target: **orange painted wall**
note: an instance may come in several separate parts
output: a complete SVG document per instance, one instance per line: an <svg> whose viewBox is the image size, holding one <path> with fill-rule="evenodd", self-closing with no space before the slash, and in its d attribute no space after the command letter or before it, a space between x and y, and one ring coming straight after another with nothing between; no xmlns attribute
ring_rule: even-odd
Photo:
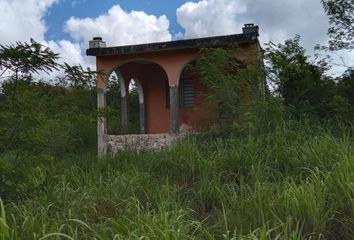
<svg viewBox="0 0 354 240"><path fill-rule="evenodd" d="M106 73L98 79L98 88L104 88L105 80L112 70L118 67L126 82L126 87L128 88L130 79L135 77L139 79L143 88L145 102L146 122L146 133L163 133L170 132L170 111L166 104L166 100L168 85L172 86L177 84L181 73L185 65L198 56L198 49L188 49L179 51L162 52L135 54L131 54L116 56L112 56L96 57L97 70L102 70ZM194 81L194 91L195 93L194 106L190 108L179 108L179 124L185 123L193 127L194 130L198 130L202 124L206 123L204 118L208 116L208 110L206 103L201 94L208 91L197 77ZM245 45L235 54L238 59L243 60L251 56L255 56L254 46ZM147 61L151 63L147 64L141 61Z"/></svg>
<svg viewBox="0 0 354 240"><path fill-rule="evenodd" d="M166 89L168 86L168 82L167 77L163 69L159 66L155 64L139 63L127 63L120 67L119 70L125 79L127 91L128 90L129 83L132 78L137 78L141 83L143 89L145 105L145 113L146 133L164 133L169 132L170 126L170 113L168 108L166 108ZM128 110L128 117L129 115L129 108Z"/></svg>
<svg viewBox="0 0 354 240"><path fill-rule="evenodd" d="M145 90L146 96L146 102L145 106L146 110L146 121L147 133L165 133L170 131L170 112L166 105L166 97L167 95L166 90L168 87L168 83L167 78L160 73L153 71L155 69L149 69L150 71L149 77L151 77L149 81Z"/></svg>

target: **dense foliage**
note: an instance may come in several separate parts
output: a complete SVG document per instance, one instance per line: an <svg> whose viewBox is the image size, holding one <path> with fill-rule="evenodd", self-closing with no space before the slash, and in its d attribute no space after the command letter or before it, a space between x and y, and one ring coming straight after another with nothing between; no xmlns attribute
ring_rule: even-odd
<svg viewBox="0 0 354 240"><path fill-rule="evenodd" d="M229 127L237 130L247 118L247 114L252 110L251 106L263 100L263 95L260 86L264 85L260 82L264 81L262 68L249 62L243 62L235 59L235 54L238 50L237 46L233 46L228 49L216 48L218 49L202 49L200 57L197 59L195 64L189 67L197 72L203 83L208 88L208 92L203 95L209 104L207 108L208 112L215 111L218 117L217 121L221 128L227 128L223 130L229 131Z"/></svg>
<svg viewBox="0 0 354 240"><path fill-rule="evenodd" d="M80 149L95 146L95 106L94 73L90 71L85 71L79 66L61 65L57 63L58 55L32 40L32 44L20 43L9 46L1 46L0 53L0 67L3 72L3 77L1 85L0 101L0 195L4 198L20 198L42 186L30 184L27 181L57 157L69 152L76 152ZM34 74L50 73L59 69L63 71L64 77L58 78L52 82L37 80Z"/></svg>
<svg viewBox="0 0 354 240"><path fill-rule="evenodd" d="M107 130L108 134L136 134L140 133L140 115L139 106L140 108L138 90L136 86L132 84L133 80L132 79L128 88L128 99L127 103L128 113L128 122L127 126L123 126L121 119L121 93L120 95L121 87L117 77L113 75L109 79L106 84L106 108L100 110L104 113L107 123Z"/></svg>
<svg viewBox="0 0 354 240"><path fill-rule="evenodd" d="M326 126L306 121L290 121L281 118L273 120L273 127L263 128L260 134L249 134L245 137L233 137L225 139L213 139L207 136L189 139L170 150L158 152L122 153L113 158L97 160L94 154L83 154L67 155L39 170L36 176L29 179L29 184L44 183L40 190L19 202L8 202L1 212L6 225L0 226L0 233L13 239L201 239L332 239L351 240L353 235L354 161L354 148L353 127Z"/></svg>
<svg viewBox="0 0 354 240"><path fill-rule="evenodd" d="M269 43L265 53L265 73L270 86L265 96L261 94L262 74L254 63L234 61L234 49L205 49L196 63L195 68L209 90L208 99L221 118L222 127L204 135L192 136L170 149L158 152L124 152L116 156L97 160L96 155L96 114L104 114L108 119L108 129L113 133L138 132L138 98L136 89L130 89L128 106L133 112L129 129L121 129L120 114L119 84L116 78L107 83L107 108L97 112L95 83L96 73L78 66L57 63L58 55L35 42L0 47L1 86L0 91L0 240L17 239L252 239L352 239L354 226L354 126L354 73L351 69L336 79L325 74L328 66L324 61L313 62L300 45L300 38L296 37L281 44ZM42 74L61 70L63 76L50 81L39 80ZM322 1L327 4L333 1Z"/></svg>
<svg viewBox="0 0 354 240"><path fill-rule="evenodd" d="M346 121L352 121L354 118L354 107L352 98L349 93L353 88L354 84L352 71L348 71L347 74L337 78L334 78L326 74L329 67L327 61L311 62L309 56L307 56L304 48L300 46L300 37L298 35L293 39L289 39L283 44L275 44L270 42L266 50L267 71L267 77L275 91L281 98L284 105L293 108L295 116L299 116L306 115L310 117L317 117L323 119L329 119L340 118Z"/></svg>

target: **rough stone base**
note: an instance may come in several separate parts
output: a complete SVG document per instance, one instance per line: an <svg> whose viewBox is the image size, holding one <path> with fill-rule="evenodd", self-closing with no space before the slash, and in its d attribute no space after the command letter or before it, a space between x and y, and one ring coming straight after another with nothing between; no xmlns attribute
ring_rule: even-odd
<svg viewBox="0 0 354 240"><path fill-rule="evenodd" d="M132 150L137 150L135 151L144 150L159 150L170 147L174 143L175 143L184 138L187 134L171 134L165 133L167 134L154 134L132 135L107 135L106 139L107 145L107 153L113 155L121 151Z"/></svg>

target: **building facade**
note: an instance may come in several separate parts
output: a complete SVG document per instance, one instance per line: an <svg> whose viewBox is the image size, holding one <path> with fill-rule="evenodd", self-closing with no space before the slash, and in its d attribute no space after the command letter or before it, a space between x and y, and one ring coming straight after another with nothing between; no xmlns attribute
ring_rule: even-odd
<svg viewBox="0 0 354 240"><path fill-rule="evenodd" d="M117 76L120 86L120 92L116 94L120 99L121 125L127 125L129 121L129 111L127 103L130 82L134 80L139 96L139 125L140 135L115 136L107 132L107 126L105 117L98 117L98 154L102 156L109 152L115 153L124 148L160 148L171 143L178 136L180 132L197 131L201 130L201 122L209 117L206 102L202 94L208 91L199 78L186 67L194 61L199 56L201 48L220 47L226 47L232 44L237 44L237 50L234 57L240 62L250 58L261 59L262 52L258 40L258 27L251 24L246 24L241 34L164 42L125 46L107 47L101 38L95 38L90 42L90 46L86 53L89 56L95 56L97 69L103 73L97 78L97 99L98 109L106 107L106 87L112 72Z"/></svg>

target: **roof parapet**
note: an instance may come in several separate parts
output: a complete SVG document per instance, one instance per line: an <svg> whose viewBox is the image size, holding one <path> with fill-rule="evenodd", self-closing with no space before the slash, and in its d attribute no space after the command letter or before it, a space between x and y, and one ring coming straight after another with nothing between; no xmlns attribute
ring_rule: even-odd
<svg viewBox="0 0 354 240"><path fill-rule="evenodd" d="M89 49L86 50L86 55L91 56L101 56L116 55L138 53L148 52L169 51L180 49L200 48L205 47L214 47L225 46L231 44L240 44L256 42L259 35L259 27L254 25L253 23L245 24L245 25L242 29L244 33L230 35L207 37L191 39L186 39L163 42L147 43L141 44L127 45L111 47L106 47L106 42L102 41L102 37L96 37L89 41Z"/></svg>

